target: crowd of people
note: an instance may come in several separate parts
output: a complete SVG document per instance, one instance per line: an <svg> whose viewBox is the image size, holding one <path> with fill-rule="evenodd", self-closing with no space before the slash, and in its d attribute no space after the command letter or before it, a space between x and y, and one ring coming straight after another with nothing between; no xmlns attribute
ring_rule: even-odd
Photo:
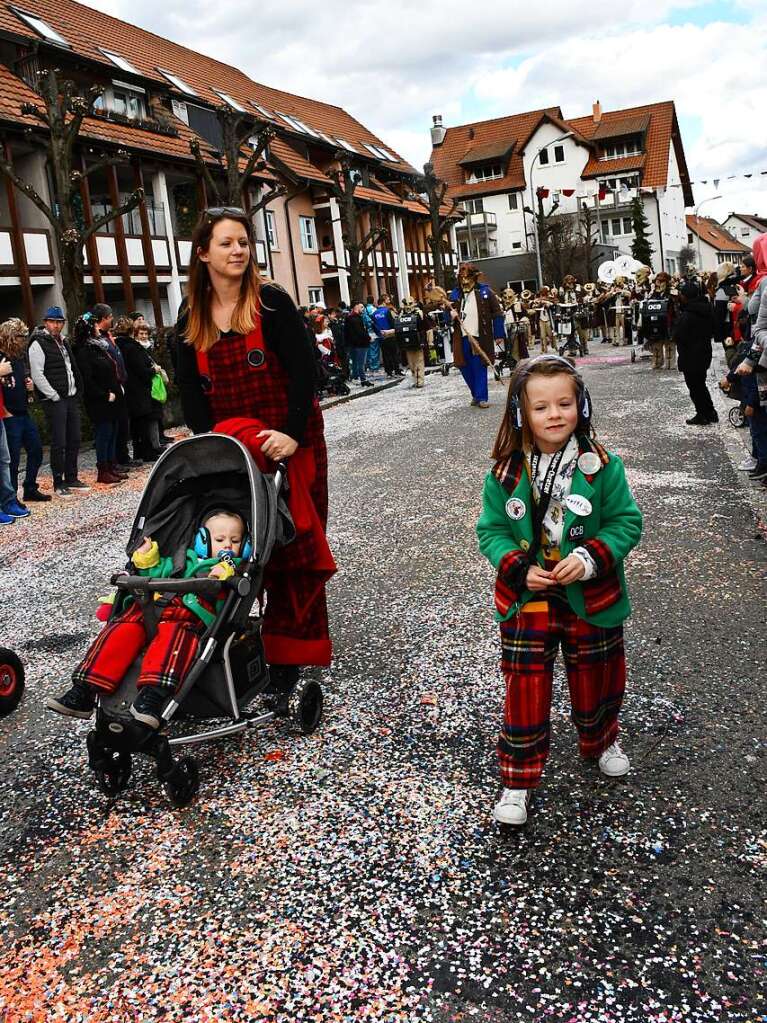
<svg viewBox="0 0 767 1023"><path fill-rule="evenodd" d="M31 331L23 321L13 317L0 324L0 526L30 515L30 503L70 498L91 488L78 475L81 441L81 404L90 419L97 459L97 483L111 487L122 483L132 470L156 459L171 439L163 431L163 405L167 397L168 372L152 357L153 331L140 312L116 318L109 306L100 302L78 319L68 337L64 333L65 317L61 308L53 305L45 312L41 324ZM53 496L37 485L43 458L43 444L31 407L37 402L45 418L49 441ZM20 497L19 475L22 453L26 460Z"/></svg>

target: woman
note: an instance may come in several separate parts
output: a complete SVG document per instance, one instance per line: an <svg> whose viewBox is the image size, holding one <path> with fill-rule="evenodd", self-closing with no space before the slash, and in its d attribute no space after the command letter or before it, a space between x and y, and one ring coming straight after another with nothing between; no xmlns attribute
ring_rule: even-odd
<svg viewBox="0 0 767 1023"><path fill-rule="evenodd" d="M327 518L327 460L322 415L315 397L315 357L303 323L292 299L277 285L261 280L255 260L255 240L250 219L238 208L219 208L205 211L193 235L187 299L182 305L177 326L177 381L186 423L196 434L220 425L220 431L234 433L273 462L287 460L292 494L300 489L309 494L315 531L302 533L271 560L266 579L268 598L263 633L266 655L279 690L286 691L297 681L299 665L329 665L331 657L324 584L335 569L324 535Z"/></svg>
<svg viewBox="0 0 767 1023"><path fill-rule="evenodd" d="M149 445L156 450L161 450L173 442L173 438L164 433L164 403L167 399L167 390L166 397L159 398L155 397L153 381L152 392L152 413L149 425ZM142 316L141 323L134 323L134 336L142 349L150 355L154 366L155 376L159 376L164 386L169 383L169 378L167 373L161 365L155 361L153 350L154 345L149 325L144 321Z"/></svg>
<svg viewBox="0 0 767 1023"><path fill-rule="evenodd" d="M94 429L94 442L97 460L97 483L111 485L122 482L127 474L118 470L116 464L118 433L118 395L120 391L117 367L106 340L96 331L93 316L86 314L76 322L74 329L74 355L83 379L83 402Z"/></svg>
<svg viewBox="0 0 767 1023"><path fill-rule="evenodd" d="M711 342L714 331L714 318L709 300L697 283L688 280L679 288L679 303L680 313L673 328L673 339L678 349L678 368L683 374L696 415L686 420L687 425L704 426L718 422L718 416L706 384L706 376L712 361L712 351Z"/></svg>
<svg viewBox="0 0 767 1023"><path fill-rule="evenodd" d="M155 449L150 440L150 425L152 421L153 411L151 390L155 371L154 360L133 335L134 329L133 321L128 317L120 316L115 324L114 329L116 343L122 355L126 372L125 395L129 417L134 458L149 462L155 462L161 453L158 445Z"/></svg>
<svg viewBox="0 0 767 1023"><path fill-rule="evenodd" d="M27 361L28 329L25 323L17 318L11 318L0 325L0 360L4 357L11 362L12 373L4 379L4 398L8 415L4 423L10 457L11 484L17 496L20 458L22 450L26 453L26 465L23 489L23 507L28 502L46 502L51 500L50 495L42 493L38 487L37 476L43 457L42 443L34 420L30 414L29 405L32 400L32 384Z"/></svg>

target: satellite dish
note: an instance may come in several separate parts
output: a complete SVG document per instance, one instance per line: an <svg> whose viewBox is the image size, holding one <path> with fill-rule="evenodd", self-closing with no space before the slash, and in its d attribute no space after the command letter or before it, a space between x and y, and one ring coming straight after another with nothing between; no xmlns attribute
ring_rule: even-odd
<svg viewBox="0 0 767 1023"><path fill-rule="evenodd" d="M603 284L611 285L619 274L616 263L612 261L605 261L599 267L597 273L598 278Z"/></svg>

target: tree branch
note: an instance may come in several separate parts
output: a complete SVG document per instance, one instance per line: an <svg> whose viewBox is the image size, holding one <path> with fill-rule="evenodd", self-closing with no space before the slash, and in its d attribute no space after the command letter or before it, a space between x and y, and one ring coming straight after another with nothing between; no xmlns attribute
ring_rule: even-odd
<svg viewBox="0 0 767 1023"><path fill-rule="evenodd" d="M265 194L249 209L248 214L251 219L261 210L269 204L273 200L287 194L288 190L286 186L282 184L278 184ZM304 188L292 191L291 198Z"/></svg>
<svg viewBox="0 0 767 1023"><path fill-rule="evenodd" d="M16 173L12 166L4 158L0 158L0 172L6 176L20 192L33 202L46 217L53 227L57 235L60 230L60 225L53 211L31 185L23 181Z"/></svg>
<svg viewBox="0 0 767 1023"><path fill-rule="evenodd" d="M202 155L198 139L192 139L189 144L191 153L194 156L198 171L203 178L213 197L216 202L220 202L221 197L219 189Z"/></svg>
<svg viewBox="0 0 767 1023"><path fill-rule="evenodd" d="M111 210L99 217L90 225L86 228L82 234L82 242L84 243L102 227L112 221L136 208L142 200L144 196L144 189L141 188L134 191L125 202L119 208Z"/></svg>

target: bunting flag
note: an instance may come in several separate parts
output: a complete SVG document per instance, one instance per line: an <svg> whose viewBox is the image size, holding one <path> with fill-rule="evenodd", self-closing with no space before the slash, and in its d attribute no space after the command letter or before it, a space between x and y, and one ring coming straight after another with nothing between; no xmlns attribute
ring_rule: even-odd
<svg viewBox="0 0 767 1023"><path fill-rule="evenodd" d="M542 187L538 187L536 191L536 195L540 198L544 199L549 197L550 189Z"/></svg>
<svg viewBox="0 0 767 1023"><path fill-rule="evenodd" d="M562 194L568 198L572 196L575 192L575 188L565 188L563 189L562 190Z"/></svg>
<svg viewBox="0 0 767 1023"><path fill-rule="evenodd" d="M620 190L622 196L625 191L634 192L638 189L649 189L654 191L658 188L682 188L695 185L707 186L711 184L717 190L723 181L731 182L740 179L750 180L756 177L763 176L767 177L767 169L745 172L708 179L699 179L691 180L687 183L676 182L662 186L650 186L640 185L627 190L625 184L619 190L617 178L615 182L616 188L610 188L600 185L597 193L600 203L609 195L613 195ZM561 194L569 198L578 192L578 188L553 188L554 195ZM536 193L542 198L548 198L553 189L539 186ZM616 173L605 170L606 175Z"/></svg>

